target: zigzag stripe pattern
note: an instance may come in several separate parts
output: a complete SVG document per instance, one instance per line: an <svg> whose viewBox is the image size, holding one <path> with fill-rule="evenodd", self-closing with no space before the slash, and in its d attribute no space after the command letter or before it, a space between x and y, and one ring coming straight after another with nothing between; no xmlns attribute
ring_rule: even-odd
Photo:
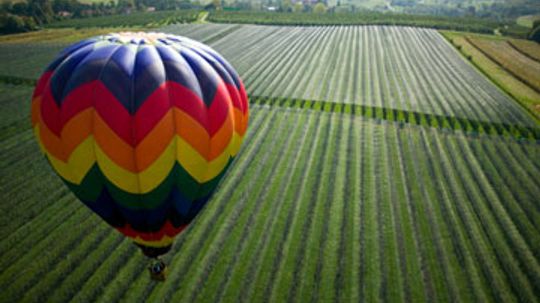
<svg viewBox="0 0 540 303"><path fill-rule="evenodd" d="M56 172L79 199L111 225L141 246L160 248L170 246L175 236L185 228L204 206L238 152L248 124L248 100L243 83L229 63L209 47L187 38L157 33L118 33L84 40L65 49L49 66L38 81L32 99L31 116L34 132L41 149Z"/></svg>

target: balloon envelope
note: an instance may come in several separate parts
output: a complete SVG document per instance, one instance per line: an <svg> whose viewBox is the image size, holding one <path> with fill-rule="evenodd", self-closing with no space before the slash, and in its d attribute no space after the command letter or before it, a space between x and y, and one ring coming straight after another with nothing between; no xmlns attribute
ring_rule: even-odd
<svg viewBox="0 0 540 303"><path fill-rule="evenodd" d="M248 101L243 84L234 69L216 52L207 46L187 38L159 33L119 33L87 39L68 47L52 62L38 81L32 100L32 123L39 145L53 168L78 198L108 223L137 243L148 256L155 256L165 253L170 247L175 236L183 230L199 212L206 203L238 151L247 128L248 116Z"/></svg>

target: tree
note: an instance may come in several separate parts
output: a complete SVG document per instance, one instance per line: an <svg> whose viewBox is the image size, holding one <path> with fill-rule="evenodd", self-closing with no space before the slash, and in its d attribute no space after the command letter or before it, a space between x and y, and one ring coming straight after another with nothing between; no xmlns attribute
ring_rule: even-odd
<svg viewBox="0 0 540 303"><path fill-rule="evenodd" d="M285 12L289 12L292 11L292 4L291 0L283 0L281 6L281 10Z"/></svg>
<svg viewBox="0 0 540 303"><path fill-rule="evenodd" d="M325 5L321 2L319 2L314 6L313 11L314 13L321 14L325 13L327 9Z"/></svg>
<svg viewBox="0 0 540 303"><path fill-rule="evenodd" d="M26 2L18 2L12 5L11 12L16 15L24 15L28 14L28 10L29 10L28 6Z"/></svg>
<svg viewBox="0 0 540 303"><path fill-rule="evenodd" d="M68 2L67 0L53 0L52 3L52 8L55 13L66 10L66 9Z"/></svg>
<svg viewBox="0 0 540 303"><path fill-rule="evenodd" d="M123 11L127 11L132 10L134 9L136 5L134 0L118 0L117 6L119 10Z"/></svg>
<svg viewBox="0 0 540 303"><path fill-rule="evenodd" d="M0 11L5 12L11 12L12 10L13 3L10 1L4 1L1 5Z"/></svg>
<svg viewBox="0 0 540 303"><path fill-rule="evenodd" d="M37 23L41 24L45 24L50 22L54 19L54 15L51 3L49 0L28 0L28 8L29 14L35 19Z"/></svg>
<svg viewBox="0 0 540 303"><path fill-rule="evenodd" d="M25 26L26 30L36 30L38 29L37 25L35 21L32 17L22 16L24 17L22 17L25 23Z"/></svg>
<svg viewBox="0 0 540 303"><path fill-rule="evenodd" d="M304 9L304 7L302 3L300 2L296 2L293 8L294 13L295 12L302 12Z"/></svg>
<svg viewBox="0 0 540 303"><path fill-rule="evenodd" d="M476 14L476 8L473 6L469 6L467 7L466 16L473 16L473 18Z"/></svg>
<svg viewBox="0 0 540 303"><path fill-rule="evenodd" d="M534 42L540 43L540 20L538 20L533 23L533 28L530 33L528 39L531 40L536 41Z"/></svg>
<svg viewBox="0 0 540 303"><path fill-rule="evenodd" d="M7 18L6 25L6 30L10 32L20 32L25 30L25 25L24 21L22 17L10 14Z"/></svg>

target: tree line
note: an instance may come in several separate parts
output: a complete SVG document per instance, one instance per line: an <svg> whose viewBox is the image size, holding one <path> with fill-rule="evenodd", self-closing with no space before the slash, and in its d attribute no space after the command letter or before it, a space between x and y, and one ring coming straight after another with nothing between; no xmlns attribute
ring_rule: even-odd
<svg viewBox="0 0 540 303"><path fill-rule="evenodd" d="M137 11L189 9L197 7L197 4L193 4L188 0L122 0L94 3L83 3L76 0L30 0L13 2L9 0L2 3L0 7L0 33L5 34L23 32L39 29L52 22L65 19L76 18L81 18L122 14L126 14Z"/></svg>

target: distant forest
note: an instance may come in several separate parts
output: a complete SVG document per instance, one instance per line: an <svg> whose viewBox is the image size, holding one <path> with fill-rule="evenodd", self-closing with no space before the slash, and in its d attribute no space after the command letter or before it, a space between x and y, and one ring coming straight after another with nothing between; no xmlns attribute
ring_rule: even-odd
<svg viewBox="0 0 540 303"><path fill-rule="evenodd" d="M84 3L76 0L32 0L11 2L7 0L2 3L0 10L0 32L4 33L11 33L29 31L35 30L56 21L73 18L83 18L112 15L121 15L130 14L137 11L172 10L200 8L200 5L194 4L188 0L125 0Z"/></svg>
<svg viewBox="0 0 540 303"><path fill-rule="evenodd" d="M491 18L501 21L516 18L523 15L540 14L540 2L537 0L493 0L489 1L477 0L433 0L429 1L421 0L390 0L391 5L398 8L400 12L419 14L439 15L446 16L471 16L483 18Z"/></svg>

